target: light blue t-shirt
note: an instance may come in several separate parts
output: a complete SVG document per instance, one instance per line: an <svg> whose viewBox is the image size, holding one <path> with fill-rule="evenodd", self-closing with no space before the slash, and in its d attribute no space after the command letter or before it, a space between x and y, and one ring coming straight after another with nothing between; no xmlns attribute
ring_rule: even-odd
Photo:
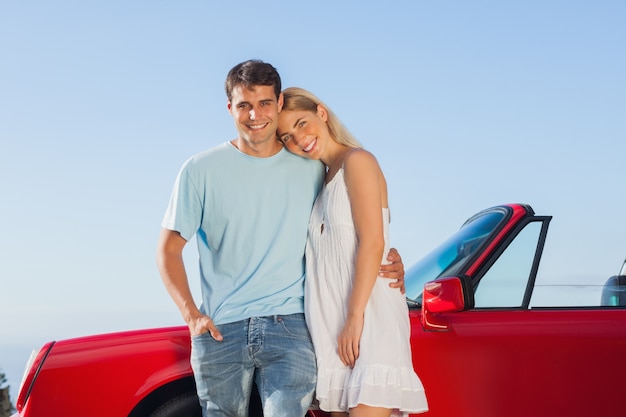
<svg viewBox="0 0 626 417"><path fill-rule="evenodd" d="M181 167L162 225L166 229L178 231L188 242L196 233L200 267L202 298L201 310L219 324L229 323L253 317L303 312L304 294L303 286L305 265L304 256L309 219L313 203L323 183L324 167L319 161L308 160L294 155L283 149L270 158L257 158L243 153L227 142L192 157Z"/></svg>

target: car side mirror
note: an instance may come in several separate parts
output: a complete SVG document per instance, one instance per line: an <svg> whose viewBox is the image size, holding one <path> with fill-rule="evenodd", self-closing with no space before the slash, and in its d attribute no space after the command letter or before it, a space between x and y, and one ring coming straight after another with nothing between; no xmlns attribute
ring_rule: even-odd
<svg viewBox="0 0 626 417"><path fill-rule="evenodd" d="M440 314L458 312L474 307L474 302L473 291L470 278L466 276L453 276L432 281L425 284L422 299L422 327L427 331L445 331L449 330L448 321Z"/></svg>

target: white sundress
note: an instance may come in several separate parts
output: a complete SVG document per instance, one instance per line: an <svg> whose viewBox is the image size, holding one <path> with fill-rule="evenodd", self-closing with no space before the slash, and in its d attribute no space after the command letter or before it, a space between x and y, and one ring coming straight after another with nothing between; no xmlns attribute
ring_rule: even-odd
<svg viewBox="0 0 626 417"><path fill-rule="evenodd" d="M357 246L356 234L342 168L335 175L319 194L311 214L306 252L305 308L306 318L316 352L318 371L316 395L320 408L325 411L346 411L359 404L394 409L392 416L405 416L409 413L419 413L429 410L423 386L412 366L408 309L404 295L396 288L389 287L389 279L378 277L365 310L364 327L360 343L360 354L353 370L343 365L337 352L337 338L344 325L352 286ZM385 258L388 251L388 234L389 212L386 207L382 212L385 238Z"/></svg>

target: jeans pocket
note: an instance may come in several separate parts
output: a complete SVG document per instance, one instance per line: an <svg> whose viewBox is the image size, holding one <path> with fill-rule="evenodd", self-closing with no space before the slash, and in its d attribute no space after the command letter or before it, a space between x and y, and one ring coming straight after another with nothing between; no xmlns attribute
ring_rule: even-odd
<svg viewBox="0 0 626 417"><path fill-rule="evenodd" d="M310 340L310 336L306 322L304 318L304 314L292 314L294 315L279 316L277 320L279 324L287 335L297 338L305 340Z"/></svg>

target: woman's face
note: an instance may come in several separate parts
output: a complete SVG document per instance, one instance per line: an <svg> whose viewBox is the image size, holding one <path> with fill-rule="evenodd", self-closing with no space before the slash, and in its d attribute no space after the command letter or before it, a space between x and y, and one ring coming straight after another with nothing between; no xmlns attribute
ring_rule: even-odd
<svg viewBox="0 0 626 417"><path fill-rule="evenodd" d="M297 155L311 159L321 159L330 137L326 122L327 118L327 113L323 107L319 106L317 112L294 110L284 110L279 113L277 134L279 139L289 151Z"/></svg>

